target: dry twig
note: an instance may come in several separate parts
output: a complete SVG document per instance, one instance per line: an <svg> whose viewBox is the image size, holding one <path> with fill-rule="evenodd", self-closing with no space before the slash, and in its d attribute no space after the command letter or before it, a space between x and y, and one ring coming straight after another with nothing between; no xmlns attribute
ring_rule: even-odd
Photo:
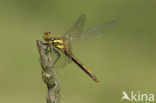
<svg viewBox="0 0 156 103"><path fill-rule="evenodd" d="M44 82L47 86L48 92L47 99L47 103L60 103L60 89L56 75L56 73L55 69L51 66L53 64L51 64L53 60L53 59L50 55L48 51L46 49L46 45L45 45L40 41L37 40L37 46L39 51L40 57L40 62L42 69L42 78Z"/></svg>

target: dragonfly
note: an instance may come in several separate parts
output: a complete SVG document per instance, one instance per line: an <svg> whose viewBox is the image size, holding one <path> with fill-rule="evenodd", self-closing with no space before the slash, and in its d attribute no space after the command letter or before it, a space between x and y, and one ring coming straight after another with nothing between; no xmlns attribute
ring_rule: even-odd
<svg viewBox="0 0 156 103"><path fill-rule="evenodd" d="M96 82L100 82L99 81L95 75L78 59L72 52L71 50L71 46L72 42L78 40L80 37L80 40L84 40L85 41L89 40L93 40L97 38L99 38L103 36L101 33L97 33L95 32L111 27L114 23L115 25L115 21L106 22L106 23L99 25L95 27L89 29L85 31L83 30L86 19L86 16L83 14L77 19L73 26L70 27L64 34L65 35L59 36L53 36L51 32L45 32L43 36L43 38L46 43L43 44L47 45L47 51L49 47L51 52L52 51L56 54L57 58L56 59L53 63L52 66L59 60L61 56L61 52L67 56L65 57L67 57L76 64L91 78Z"/></svg>

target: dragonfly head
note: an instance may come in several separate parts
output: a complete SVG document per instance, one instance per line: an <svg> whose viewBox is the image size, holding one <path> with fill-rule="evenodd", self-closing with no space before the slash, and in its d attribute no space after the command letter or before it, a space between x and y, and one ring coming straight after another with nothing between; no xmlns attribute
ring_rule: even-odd
<svg viewBox="0 0 156 103"><path fill-rule="evenodd" d="M43 39L46 41L50 41L52 37L52 36L51 32L45 32L43 36Z"/></svg>

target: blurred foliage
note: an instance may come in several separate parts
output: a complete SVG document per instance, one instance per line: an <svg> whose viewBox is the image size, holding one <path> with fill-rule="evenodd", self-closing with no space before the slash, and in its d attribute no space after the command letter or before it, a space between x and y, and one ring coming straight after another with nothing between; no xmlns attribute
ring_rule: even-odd
<svg viewBox="0 0 156 103"><path fill-rule="evenodd" d="M99 79L101 83L95 83L73 63L62 69L58 69L57 73L61 87L62 103L105 103L103 102L112 103L120 103L123 89L128 92L132 90L137 91L155 93L156 91L156 83L154 82L156 77L155 73L156 63L156 50L155 46L156 42L156 34L155 30L156 18L156 0L98 0L94 1L88 0L11 0L0 0L0 48L0 103L10 103L8 102L17 103L46 103L46 87L41 78L41 68L39 62L39 55L36 46L36 40L42 40L43 32L50 31L57 35L57 34L61 34L70 27L81 14L86 14L87 18L85 29L112 20L116 20L117 24L105 34L105 38L85 43L73 44L73 51L76 56L94 72Z"/></svg>

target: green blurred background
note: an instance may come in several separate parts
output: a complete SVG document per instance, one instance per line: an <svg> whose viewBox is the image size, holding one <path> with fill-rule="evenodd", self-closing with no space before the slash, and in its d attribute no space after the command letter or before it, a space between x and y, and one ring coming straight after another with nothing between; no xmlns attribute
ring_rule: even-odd
<svg viewBox="0 0 156 103"><path fill-rule="evenodd" d="M46 103L46 97L47 93L46 86L43 82L41 76L41 68L39 62L39 56L36 45L36 40L42 40L42 36L44 32L49 31L53 32L55 34L61 34L70 27L81 14L86 14L87 18L85 29L100 24L104 23L107 21L116 20L117 24L110 30L106 33L104 38L90 42L77 44L73 45L73 50L74 54L96 74L100 81L98 84L94 82L73 63L64 68L57 70L57 73L61 88L61 98L63 103L121 103L122 92L124 89L128 94L132 90L137 93L139 91L142 93L156 93L156 84L155 80L156 76L156 33L155 29L156 25L156 0L98 0L94 1L88 0L0 0L0 74L0 103Z"/></svg>

